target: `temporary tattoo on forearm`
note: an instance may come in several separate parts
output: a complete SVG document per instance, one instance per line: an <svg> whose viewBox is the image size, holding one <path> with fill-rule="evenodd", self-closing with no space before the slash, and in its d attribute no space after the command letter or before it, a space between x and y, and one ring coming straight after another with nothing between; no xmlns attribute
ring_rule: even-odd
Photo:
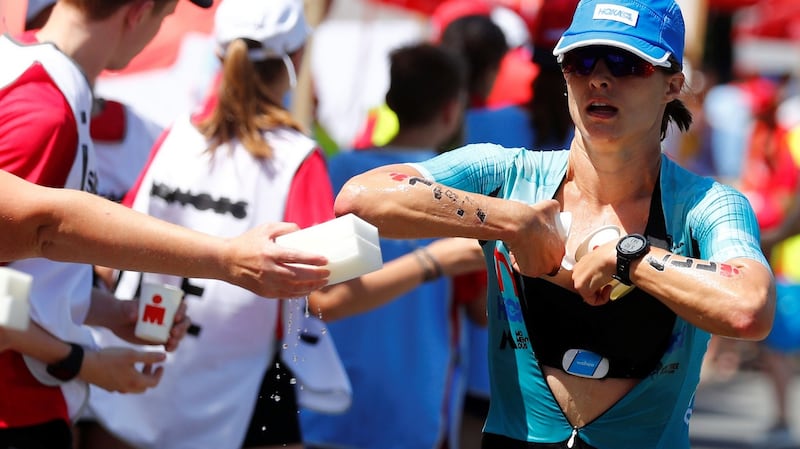
<svg viewBox="0 0 800 449"><path fill-rule="evenodd" d="M436 185L432 182L422 178L416 177L409 177L408 180L409 185L413 186L420 183L432 188L433 194L434 194L434 198L438 200L442 199L442 188L438 185ZM396 180L397 178L392 177Z"/></svg>
<svg viewBox="0 0 800 449"><path fill-rule="evenodd" d="M693 264L693 259L687 258L685 261L681 262L676 260L672 260L670 263L671 266L679 268L691 268Z"/></svg>
<svg viewBox="0 0 800 449"><path fill-rule="evenodd" d="M672 254L665 254L663 258L660 260L650 254L645 258L649 265L658 271L663 272L665 269L666 262L668 261Z"/></svg>
<svg viewBox="0 0 800 449"><path fill-rule="evenodd" d="M728 264L723 263L719 265L719 273L721 276L730 278L735 277L739 277L741 273L739 269Z"/></svg>
<svg viewBox="0 0 800 449"><path fill-rule="evenodd" d="M468 205L476 208L475 214L477 218L481 223L485 223L487 217L487 213L479 207L473 205L469 197L465 196L462 200L457 193L449 189L443 190L441 186L437 185L430 181L419 177L413 177L400 173L390 173L390 177L396 181L401 181L408 180L409 185L413 186L419 183L432 188L433 194L435 199L440 200L445 197L456 203L461 200L461 205L457 205L456 214L460 217L464 217L468 211L464 206Z"/></svg>
<svg viewBox="0 0 800 449"><path fill-rule="evenodd" d="M706 262L699 262L695 264L693 259L688 258L684 261L672 260L669 262L669 266L677 268L693 268L702 271L718 273L721 277L731 278L741 276L740 270L732 265L710 261ZM651 256L648 256L647 260L649 264L658 270L663 271L666 267L667 257L664 258L663 261L659 261ZM657 266L659 264L663 265L661 269Z"/></svg>
<svg viewBox="0 0 800 449"><path fill-rule="evenodd" d="M703 264L699 263L696 265L696 269L701 270L715 272L717 271L717 264L714 262L708 262L707 264Z"/></svg>

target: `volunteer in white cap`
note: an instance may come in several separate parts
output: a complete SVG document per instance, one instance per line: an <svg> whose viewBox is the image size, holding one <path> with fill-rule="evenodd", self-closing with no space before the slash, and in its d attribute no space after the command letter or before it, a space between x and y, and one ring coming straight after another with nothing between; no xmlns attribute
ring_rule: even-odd
<svg viewBox="0 0 800 449"><path fill-rule="evenodd" d="M759 246L758 226L748 201L736 190L684 170L664 155L660 147L671 122L686 131L692 118L680 99L685 80L683 73L684 21L675 0L583 0L554 50L565 78L570 114L577 128L569 149L558 151L508 149L489 144L471 145L419 163L382 167L350 179L336 199L336 214L355 213L379 225L382 237L403 238L459 235L485 241L484 249L490 268L488 301L491 401L482 443L484 449L549 448L619 449L689 449L689 424L703 356L711 333L747 340L764 339L771 326L775 302L774 279ZM560 265L595 228L615 224L623 235L590 251L568 270ZM572 227L566 238L559 234L556 220L560 211L572 212ZM611 302L612 280L636 288Z"/></svg>

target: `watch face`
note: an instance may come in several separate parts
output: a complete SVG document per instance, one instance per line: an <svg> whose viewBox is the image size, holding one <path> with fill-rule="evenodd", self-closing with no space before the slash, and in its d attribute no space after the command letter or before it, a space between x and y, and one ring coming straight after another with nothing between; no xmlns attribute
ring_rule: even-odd
<svg viewBox="0 0 800 449"><path fill-rule="evenodd" d="M643 248L645 247L646 242L642 239L638 237L632 236L626 236L619 244L620 250L628 254L635 254Z"/></svg>

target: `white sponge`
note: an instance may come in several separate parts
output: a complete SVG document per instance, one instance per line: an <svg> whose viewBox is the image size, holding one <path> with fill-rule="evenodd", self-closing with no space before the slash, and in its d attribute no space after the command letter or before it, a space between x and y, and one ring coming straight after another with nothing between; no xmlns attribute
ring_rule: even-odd
<svg viewBox="0 0 800 449"><path fill-rule="evenodd" d="M331 272L328 285L335 284L346 281L381 268L383 264L377 228L353 214L348 214L332 220L304 229L277 237L275 240L279 245L301 250L306 252L324 255L330 261L326 267Z"/></svg>

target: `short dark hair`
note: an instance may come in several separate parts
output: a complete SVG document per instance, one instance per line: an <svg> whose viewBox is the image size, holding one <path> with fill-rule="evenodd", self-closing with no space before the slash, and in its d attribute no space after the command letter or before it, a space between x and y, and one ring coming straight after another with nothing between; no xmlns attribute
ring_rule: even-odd
<svg viewBox="0 0 800 449"><path fill-rule="evenodd" d="M469 89L471 94L478 94L485 87L487 76L490 72L498 70L501 62L509 48L502 29L492 21L490 17L481 15L469 15L457 19L448 24L442 33L441 40L441 45L462 55L467 65Z"/></svg>
<svg viewBox="0 0 800 449"><path fill-rule="evenodd" d="M464 62L460 57L451 51L428 43L422 43L398 48L390 53L390 85L386 97L386 103L397 116L400 127L419 125L431 120L450 102L465 94L467 89Z"/></svg>

